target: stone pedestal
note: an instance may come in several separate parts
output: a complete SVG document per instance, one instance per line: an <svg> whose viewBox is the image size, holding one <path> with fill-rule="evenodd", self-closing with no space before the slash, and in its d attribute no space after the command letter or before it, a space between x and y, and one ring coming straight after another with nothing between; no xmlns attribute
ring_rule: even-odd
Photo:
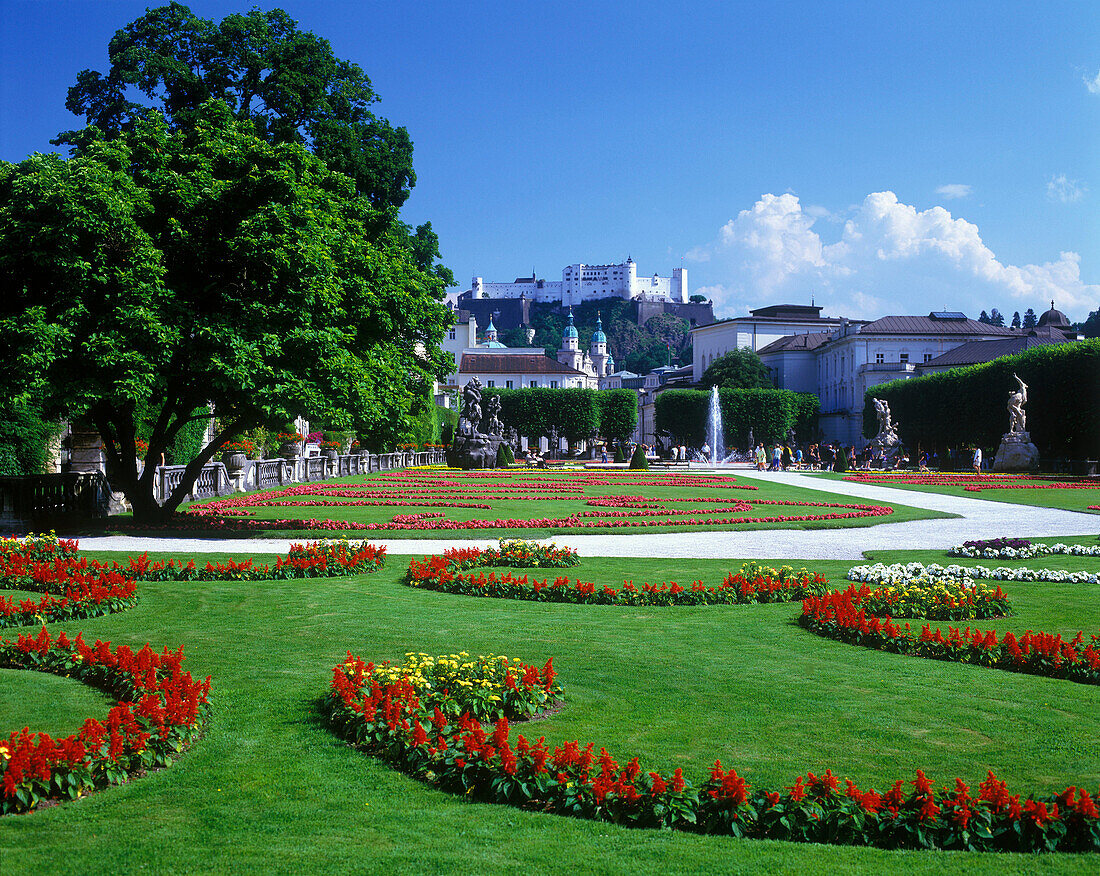
<svg viewBox="0 0 1100 876"><path fill-rule="evenodd" d="M496 468L497 453L502 440L502 436L476 433L468 435L456 435L452 446L447 452L447 461L449 466L466 470L475 469L489 469Z"/></svg>
<svg viewBox="0 0 1100 876"><path fill-rule="evenodd" d="M996 454L993 467L994 472L1030 472L1038 469L1039 451L1031 441L1029 433L1025 431L1005 433Z"/></svg>
<svg viewBox="0 0 1100 876"><path fill-rule="evenodd" d="M73 431L71 435L70 470L76 472L89 472L98 471L106 474L106 458L102 440L97 432L83 432Z"/></svg>

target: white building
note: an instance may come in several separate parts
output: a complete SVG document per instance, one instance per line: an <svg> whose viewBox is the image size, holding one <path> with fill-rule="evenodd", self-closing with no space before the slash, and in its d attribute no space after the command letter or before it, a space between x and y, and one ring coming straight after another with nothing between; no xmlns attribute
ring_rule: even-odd
<svg viewBox="0 0 1100 876"><path fill-rule="evenodd" d="M535 276L518 278L509 283L486 282L480 277L473 277L471 289L459 296L460 302L463 297L502 299L526 298L534 301L572 306L588 301L612 297L684 303L689 299L686 268L674 268L671 277L638 277L634 260L628 258L625 263L610 265L571 264L563 269L561 281L539 279Z"/></svg>
<svg viewBox="0 0 1100 876"><path fill-rule="evenodd" d="M821 307L800 305L774 305L750 311L750 316L738 317L696 327L691 330L693 350L693 375L696 382L701 380L706 369L717 359L729 352L746 348L756 352L785 336L809 333L831 332L841 325L841 319L820 316Z"/></svg>
<svg viewBox="0 0 1100 876"><path fill-rule="evenodd" d="M1012 329L980 323L957 312L934 312L924 316L888 316L869 322L839 320L840 325L831 332L813 332L788 335L758 349L761 360L769 367L777 388L817 394L821 402L820 427L824 440L859 446L865 443L862 432L866 391L881 383L918 376L922 368L951 350L970 342L1003 340L1020 334Z"/></svg>

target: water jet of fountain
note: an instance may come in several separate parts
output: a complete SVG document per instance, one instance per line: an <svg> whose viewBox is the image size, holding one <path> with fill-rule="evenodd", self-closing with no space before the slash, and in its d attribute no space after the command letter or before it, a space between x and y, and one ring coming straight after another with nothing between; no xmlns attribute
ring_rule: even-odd
<svg viewBox="0 0 1100 876"><path fill-rule="evenodd" d="M724 461L722 418L717 385L712 390L707 425L707 439L709 443L711 456L710 461L711 465L717 465L719 461Z"/></svg>

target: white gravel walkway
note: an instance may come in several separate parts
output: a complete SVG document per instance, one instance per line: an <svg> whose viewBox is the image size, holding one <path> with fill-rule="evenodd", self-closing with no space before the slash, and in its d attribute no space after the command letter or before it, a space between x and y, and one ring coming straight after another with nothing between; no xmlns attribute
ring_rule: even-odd
<svg viewBox="0 0 1100 876"><path fill-rule="evenodd" d="M847 529L791 529L621 535L560 535L551 540L577 549L584 556L636 556L677 558L814 559L862 560L864 551L891 549L944 549L970 539L1003 537L1090 535L1100 533L1100 515L966 498L823 479L791 472L766 474L739 465L733 472L738 478L780 481L801 488L851 496L855 500L883 504L899 504L956 514L959 518L922 520ZM87 550L115 550L133 553L167 551L181 556L206 553L228 553L245 557L288 552L291 541L275 539L165 538L139 536L82 537L80 546ZM375 539L364 533L373 542L386 545L391 554L436 554L451 546L496 545L496 540L465 538L457 533L444 539ZM721 469L728 474L732 466Z"/></svg>

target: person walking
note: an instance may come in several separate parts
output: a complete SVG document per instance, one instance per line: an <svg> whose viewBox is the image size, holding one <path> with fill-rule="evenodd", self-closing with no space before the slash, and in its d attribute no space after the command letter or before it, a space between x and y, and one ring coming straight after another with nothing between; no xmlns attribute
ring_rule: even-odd
<svg viewBox="0 0 1100 876"><path fill-rule="evenodd" d="M982 460L982 452L980 447L975 446L973 453L972 464L975 474L980 477L981 476Z"/></svg>

